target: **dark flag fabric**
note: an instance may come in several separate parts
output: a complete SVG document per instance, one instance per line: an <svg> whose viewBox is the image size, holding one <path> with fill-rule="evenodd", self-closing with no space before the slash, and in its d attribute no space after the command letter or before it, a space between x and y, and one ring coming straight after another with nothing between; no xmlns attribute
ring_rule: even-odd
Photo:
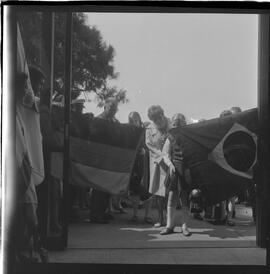
<svg viewBox="0 0 270 274"><path fill-rule="evenodd" d="M83 139L71 136L70 141L71 178L71 184L86 187L91 187L115 195L127 193L129 185L130 176L132 171L138 146L143 137L143 133L142 129L125 124L116 123L112 123L100 118L94 118L90 125L89 135L87 139ZM52 175L58 178L62 177L62 153L54 153L52 160Z"/></svg>
<svg viewBox="0 0 270 274"><path fill-rule="evenodd" d="M191 181L191 188L199 188L202 192L208 202L213 204L227 199L243 192L249 185L253 183L253 170L257 160L257 148L258 118L257 109L256 108L221 118L213 119L185 126L181 128L173 128L170 132L183 147L183 153L186 165L190 169Z"/></svg>

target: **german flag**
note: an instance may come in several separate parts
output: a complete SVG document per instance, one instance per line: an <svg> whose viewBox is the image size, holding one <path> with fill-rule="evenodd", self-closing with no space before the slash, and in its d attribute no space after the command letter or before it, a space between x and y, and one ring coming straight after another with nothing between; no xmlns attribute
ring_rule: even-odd
<svg viewBox="0 0 270 274"><path fill-rule="evenodd" d="M71 184L86 187L91 187L112 194L125 194L128 189L131 174L135 160L137 149L144 135L142 129L125 124L116 123L112 123L102 119L96 118L91 122L91 132L88 140L74 137L70 137L71 180ZM58 178L62 177L62 153L53 153L52 164L52 175Z"/></svg>
<svg viewBox="0 0 270 274"><path fill-rule="evenodd" d="M191 187L200 189L208 202L214 204L241 193L253 182L253 170L257 160L257 146L258 118L257 109L256 108L221 118L217 118L189 125L179 128L175 128L170 131L177 141L183 145L183 153L186 164L190 171L192 181Z"/></svg>

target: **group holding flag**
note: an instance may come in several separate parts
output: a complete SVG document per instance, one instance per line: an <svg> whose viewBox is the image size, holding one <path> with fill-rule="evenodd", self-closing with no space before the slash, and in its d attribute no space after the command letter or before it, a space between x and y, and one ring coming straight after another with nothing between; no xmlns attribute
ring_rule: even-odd
<svg viewBox="0 0 270 274"><path fill-rule="evenodd" d="M70 186L73 194L78 193L86 207L89 206L89 223L108 224L113 217L113 196L116 201L115 209L122 213L126 213L123 207L123 200L127 197L132 200L133 214L131 221L138 222L138 210L140 199L145 203L145 213L144 222L159 227L165 227L159 234L166 235L174 232L176 208L180 200L181 212L192 206L194 193L202 195L201 200L204 206L214 206L226 200L228 213L224 214L228 225L235 225L232 221L235 201L235 196L239 195L254 185L253 170L256 166L257 139L256 135L258 131L257 108L237 113L229 112L218 118L187 125L185 116L179 112L169 120L160 105L153 105L148 110L149 123L143 124L138 112L130 112L128 124L122 124L114 117L119 107L115 98L109 98L105 103L104 112L95 118L93 114L83 114L82 110L84 101L76 100L73 103L74 110L71 115L70 162ZM20 260L27 259L23 251L38 250L42 260L46 261L46 251L43 247L45 236L44 227L46 223L45 208L49 206L53 231L57 233L62 229L59 211L63 171L63 107L53 104L51 114L49 109L51 101L50 92L42 88L46 77L40 68L33 69L38 76L30 76L19 36L18 41L18 77L16 119L16 153L18 180L20 211L19 228L26 233L18 240L17 254ZM153 196L157 200L158 218L154 222L148 215L152 204ZM181 231L184 236L190 236L191 233L183 212ZM46 204L45 198L49 190L51 205ZM70 200L70 212L76 199L74 194ZM87 200L85 193L91 191L91 197ZM167 219L164 218L164 208L167 212ZM31 260L35 260L31 254Z"/></svg>

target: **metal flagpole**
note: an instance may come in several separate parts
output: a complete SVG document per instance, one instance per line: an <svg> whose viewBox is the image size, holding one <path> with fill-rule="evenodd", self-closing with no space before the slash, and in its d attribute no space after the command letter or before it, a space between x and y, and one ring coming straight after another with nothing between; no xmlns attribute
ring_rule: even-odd
<svg viewBox="0 0 270 274"><path fill-rule="evenodd" d="M53 11L51 14L51 55L50 66L51 70L50 81L50 111L51 109L51 105L52 97L54 90L54 43L55 31L54 17L55 13Z"/></svg>
<svg viewBox="0 0 270 274"><path fill-rule="evenodd" d="M46 34L43 38L45 43L48 43L46 49L47 47L47 58L49 58L49 69L50 75L49 79L50 81L49 85L50 91L50 102L49 106L50 110L50 115L51 113L51 100L54 88L54 38L55 34L54 19L54 12L46 13L46 12L42 15L44 16L43 21L43 30ZM47 201L46 199L47 205L46 203L47 208L46 233L47 237L49 236L50 226L50 210L49 210L51 202L50 196L51 190L51 183L53 183L49 180L47 188ZM50 240L48 244L51 248L52 245Z"/></svg>
<svg viewBox="0 0 270 274"><path fill-rule="evenodd" d="M70 175L69 171L70 161L70 147L69 149L70 143L69 133L70 125L70 108L71 96L72 74L72 16L72 12L66 12L66 29L65 52L65 101L64 116L65 114L64 123L65 124L64 131L64 146L63 169L63 200L64 204L63 221L63 230L62 234L63 240L63 248L67 248L68 234L69 202L69 179Z"/></svg>

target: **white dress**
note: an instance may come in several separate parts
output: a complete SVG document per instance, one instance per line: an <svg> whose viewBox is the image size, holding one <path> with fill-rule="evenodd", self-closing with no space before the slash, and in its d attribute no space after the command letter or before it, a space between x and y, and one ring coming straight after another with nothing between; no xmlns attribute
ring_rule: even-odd
<svg viewBox="0 0 270 274"><path fill-rule="evenodd" d="M150 172L149 189L149 193L159 196L165 197L166 188L165 187L165 182L167 174L167 166L164 162L164 154L162 151L164 145L168 135L167 133L170 127L170 123L169 118L167 124L167 128L163 133L156 127L154 123L151 123L146 129L146 145L149 150L149 166Z"/></svg>

